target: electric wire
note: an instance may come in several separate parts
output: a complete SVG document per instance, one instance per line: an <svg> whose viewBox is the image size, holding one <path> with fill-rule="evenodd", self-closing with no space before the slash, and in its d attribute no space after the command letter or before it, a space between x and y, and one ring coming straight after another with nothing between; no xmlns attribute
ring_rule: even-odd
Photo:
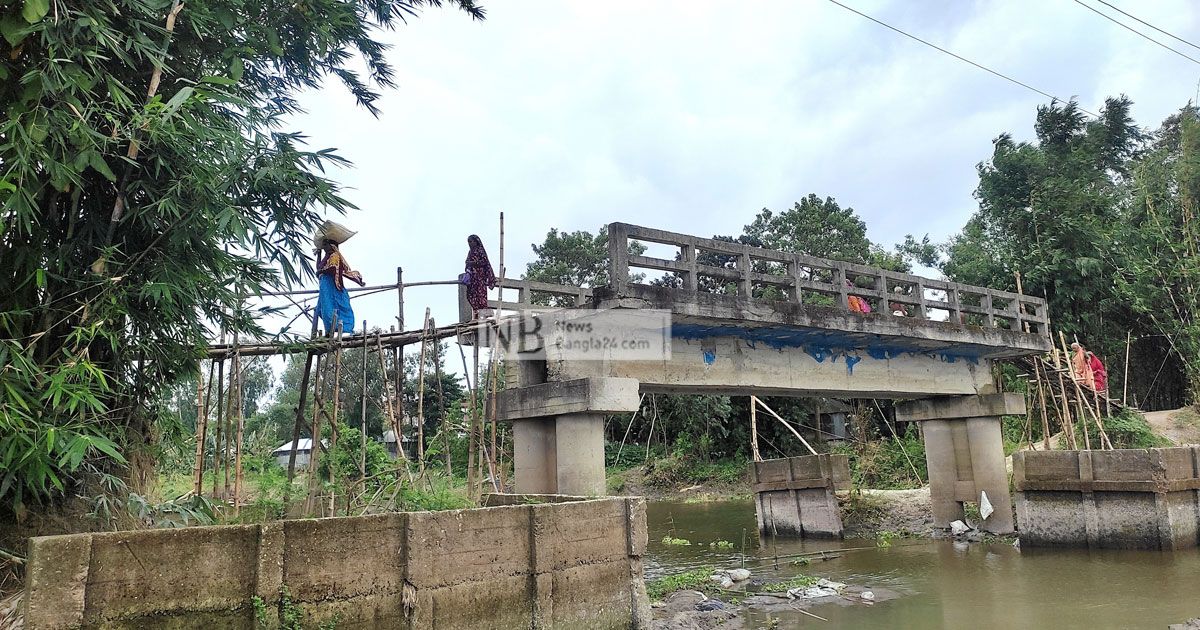
<svg viewBox="0 0 1200 630"><path fill-rule="evenodd" d="M1133 28L1122 22L1079 0L1072 0L1077 4L1116 24L1165 49L1200 66L1200 61L1173 48Z"/></svg>
<svg viewBox="0 0 1200 630"><path fill-rule="evenodd" d="M1177 36L1131 14L1104 0L1096 0L1100 3L1124 15L1180 42L1200 50L1200 47L1192 42Z"/></svg>
<svg viewBox="0 0 1200 630"><path fill-rule="evenodd" d="M1005 80L1058 102L1068 103L1068 99L1063 99L1054 95L957 54L921 38L911 34L842 3L837 0L828 0L832 3L888 29L925 45ZM1098 114L1079 107L1079 111L1098 118Z"/></svg>

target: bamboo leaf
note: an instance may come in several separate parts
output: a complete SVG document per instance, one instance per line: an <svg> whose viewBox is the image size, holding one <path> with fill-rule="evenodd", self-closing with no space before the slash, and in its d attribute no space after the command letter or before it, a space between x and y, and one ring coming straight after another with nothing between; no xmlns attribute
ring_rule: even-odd
<svg viewBox="0 0 1200 630"><path fill-rule="evenodd" d="M50 7L49 0L25 0L22 12L22 16L28 23L32 24L41 20L48 12Z"/></svg>

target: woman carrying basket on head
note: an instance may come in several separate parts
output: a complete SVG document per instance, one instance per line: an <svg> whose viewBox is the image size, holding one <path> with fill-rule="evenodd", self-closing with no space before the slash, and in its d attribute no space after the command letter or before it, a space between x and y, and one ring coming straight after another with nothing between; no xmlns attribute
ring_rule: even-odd
<svg viewBox="0 0 1200 630"><path fill-rule="evenodd" d="M363 287L364 283L361 273L351 270L338 246L356 233L332 221L326 221L314 236L314 243L320 253L316 269L319 280L319 294L317 306L317 312L324 325L326 333L331 333L337 328L348 334L352 334L354 330L355 316L343 280L348 278Z"/></svg>

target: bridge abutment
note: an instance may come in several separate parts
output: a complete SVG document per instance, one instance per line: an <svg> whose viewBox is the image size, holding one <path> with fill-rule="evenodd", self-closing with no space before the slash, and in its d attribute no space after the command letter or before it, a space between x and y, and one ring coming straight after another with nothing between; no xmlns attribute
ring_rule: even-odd
<svg viewBox="0 0 1200 630"><path fill-rule="evenodd" d="M896 406L896 420L920 422L924 436L934 525L947 528L953 520L963 519L963 502L980 502L982 494L986 495L994 510L980 525L981 529L994 533L1012 533L1015 529L1006 470L1000 419L1005 415L1025 414L1024 398L1017 394L985 394L985 395L924 399L902 403Z"/></svg>

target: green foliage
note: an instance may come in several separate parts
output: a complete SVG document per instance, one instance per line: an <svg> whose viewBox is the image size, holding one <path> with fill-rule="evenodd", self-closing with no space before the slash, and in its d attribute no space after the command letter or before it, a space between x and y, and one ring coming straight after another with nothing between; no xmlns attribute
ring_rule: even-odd
<svg viewBox="0 0 1200 630"><path fill-rule="evenodd" d="M335 482L347 486L367 478L368 482L377 485L384 482L379 476L395 470L399 463L392 460L383 445L372 439L365 440L365 473L364 468L362 432L344 423L339 423L337 443L328 449L318 460L318 473L321 479L328 479L331 475ZM332 433L327 426L324 440L332 443Z"/></svg>
<svg viewBox="0 0 1200 630"><path fill-rule="evenodd" d="M1154 433L1152 429L1142 415L1134 411L1126 409L1103 420L1105 431L1114 448L1125 449L1168 447L1174 445L1171 441ZM1094 448L1099 448L1099 430L1095 421L1089 417L1087 424L1087 431ZM1082 449L1084 444L1084 424L1077 420L1074 427L1077 443Z"/></svg>
<svg viewBox="0 0 1200 630"><path fill-rule="evenodd" d="M280 590L280 601L278 607L279 624L275 624L270 621L272 616L268 614L266 602L260 597L255 596L251 598L251 604L254 611L255 622L257 630L304 630L305 612L292 599L288 588L285 584ZM335 630L340 620L340 613L333 618L317 625L318 630Z"/></svg>
<svg viewBox="0 0 1200 630"><path fill-rule="evenodd" d="M667 535L662 538L661 543L670 546L690 546L693 544L688 539L677 538Z"/></svg>
<svg viewBox="0 0 1200 630"><path fill-rule="evenodd" d="M855 444L842 444L835 447L832 452L848 455L852 480L855 487L881 489L906 489L919 487L928 481L924 445L916 434L916 428L908 428L899 441L887 438ZM916 478L913 471L916 467Z"/></svg>
<svg viewBox="0 0 1200 630"><path fill-rule="evenodd" d="M778 582L773 582L764 586L764 589L770 592L785 592L791 589L798 588L802 588L815 585L820 579L802 574L798 574L794 576Z"/></svg>
<svg viewBox="0 0 1200 630"><path fill-rule="evenodd" d="M1200 132L1195 107L1189 106L1166 120L1155 134L1147 135L1131 120L1131 102L1125 97L1108 99L1099 119L1087 120L1074 102L1039 107L1036 117L1037 142L1016 142L1006 133L996 139L991 159L979 165L979 210L947 245L942 271L955 281L1015 291L1015 272L1021 271L1025 293L1046 297L1053 323L1070 338L1077 337L1111 365L1125 355L1126 334L1133 333L1129 395L1138 400L1154 399L1156 408L1182 405L1186 389L1200 392L1200 327L1195 314L1200 311L1200 264L1196 255L1197 229L1194 218L1200 185ZM1110 369L1110 387L1123 386L1121 373Z"/></svg>
<svg viewBox="0 0 1200 630"><path fill-rule="evenodd" d="M4 291L0 293L0 402L0 502L20 515L29 497L40 500L69 491L89 459L110 471L128 462L145 468L154 456L141 450L154 439L154 427L164 412L164 394L182 378L193 377L199 349L216 328L250 337L264 335L238 297L294 284L311 274L309 235L326 213L340 213L352 208L322 171L347 162L330 150L307 150L302 135L282 128L300 108L296 97L332 77L374 114L378 95L367 83L390 87L395 79L376 32L399 25L421 7L442 5L441 0L378 0L368 3L321 0L282 4L260 0L185 3L153 0L25 0L0 7L0 269ZM484 14L471 0L451 1L477 19Z"/></svg>
<svg viewBox="0 0 1200 630"><path fill-rule="evenodd" d="M650 486L660 488L675 488L681 485L712 483L721 484L735 484L745 479L748 465L746 459L736 458L707 462L686 457L677 453L669 457L652 459L646 470L645 483Z"/></svg>
<svg viewBox="0 0 1200 630"><path fill-rule="evenodd" d="M732 542L724 540L717 540L709 543L709 547L714 549L725 550L729 550L734 548L734 544Z"/></svg>
<svg viewBox="0 0 1200 630"><path fill-rule="evenodd" d="M699 590L704 590L712 587L711 576L716 570L709 567L677 574L669 575L646 581L647 595L651 601L661 601L665 596L677 591L686 589Z"/></svg>

